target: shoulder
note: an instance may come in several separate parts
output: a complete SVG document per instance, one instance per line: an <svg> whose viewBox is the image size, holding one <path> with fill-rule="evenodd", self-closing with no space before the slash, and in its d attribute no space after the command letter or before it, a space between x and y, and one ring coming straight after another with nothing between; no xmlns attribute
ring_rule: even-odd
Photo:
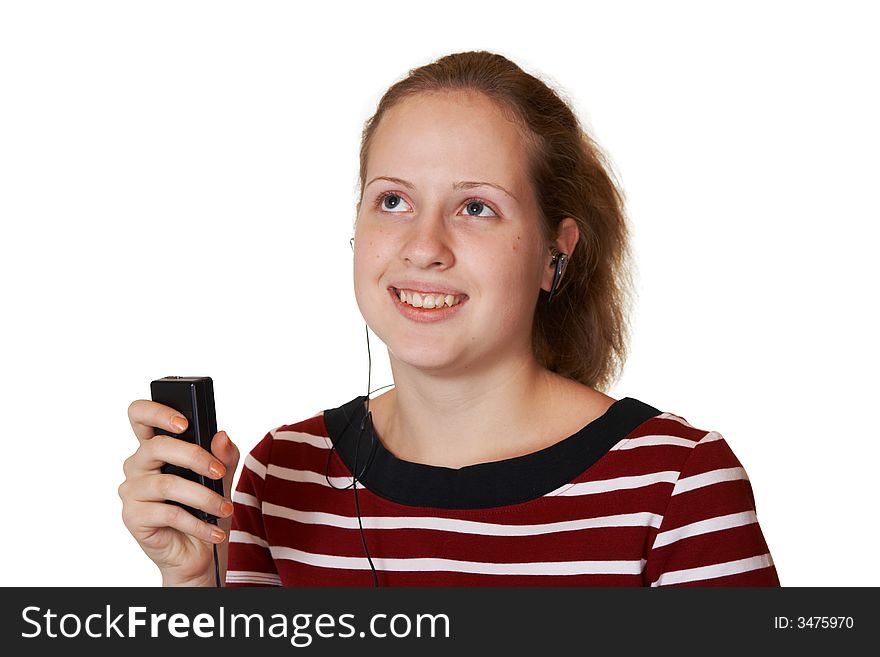
<svg viewBox="0 0 880 657"><path fill-rule="evenodd" d="M694 426L680 416L667 412L645 421L643 434L630 440L630 444L643 445L635 451L664 450L659 458L668 460L660 470L668 470L662 510L656 516L650 552L644 572L645 579L652 586L678 585L779 586L778 576L758 520L754 493L746 471L721 433Z"/></svg>
<svg viewBox="0 0 880 657"><path fill-rule="evenodd" d="M639 433L648 436L671 438L670 443L683 447L692 448L701 442L710 442L719 438L721 434L714 430L696 426L690 423L682 416L669 412L654 409L655 413L644 421L639 427ZM625 398L639 404L650 408L654 408L637 399Z"/></svg>
<svg viewBox="0 0 880 657"><path fill-rule="evenodd" d="M284 465L294 460L300 453L329 450L332 446L327 425L327 417L350 405L357 400L353 400L340 407L319 411L307 418L294 422L278 425L266 432L262 439L251 449L244 464L262 476L271 465Z"/></svg>
<svg viewBox="0 0 880 657"><path fill-rule="evenodd" d="M637 399L628 397L621 401L627 402L629 411L641 410L646 418L617 445L615 449L630 451L654 458L662 456L662 460L669 469L684 470L711 466L720 466L742 467L725 437L720 431L691 424L683 416L667 411L661 411Z"/></svg>
<svg viewBox="0 0 880 657"><path fill-rule="evenodd" d="M674 496L728 482L748 482L748 474L722 432L692 425L682 416L669 412L661 412L645 421L623 441L617 445L615 449L632 450L634 458L638 452L657 466L674 475L674 486L670 494Z"/></svg>

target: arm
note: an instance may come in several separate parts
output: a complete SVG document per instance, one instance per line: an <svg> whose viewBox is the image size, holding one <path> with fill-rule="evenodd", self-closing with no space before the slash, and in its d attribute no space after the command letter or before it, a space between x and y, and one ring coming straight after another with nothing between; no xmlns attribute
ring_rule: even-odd
<svg viewBox="0 0 880 657"><path fill-rule="evenodd" d="M229 541L228 568L225 572L225 586L281 586L281 581L268 545L262 510L262 503L268 465L271 461L273 432L269 432L255 448L246 457L233 499L234 510Z"/></svg>
<svg viewBox="0 0 880 657"><path fill-rule="evenodd" d="M708 432L694 447L683 465L647 558L644 574L646 586L781 586L774 563L758 522L753 492L745 470L722 436L716 432Z"/></svg>

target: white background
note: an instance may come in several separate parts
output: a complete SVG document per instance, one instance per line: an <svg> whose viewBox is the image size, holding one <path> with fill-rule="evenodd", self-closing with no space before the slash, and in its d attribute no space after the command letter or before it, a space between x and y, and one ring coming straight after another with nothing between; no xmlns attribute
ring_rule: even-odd
<svg viewBox="0 0 880 657"><path fill-rule="evenodd" d="M878 166L877 25L866 2L649 3L445 2L304 3L300 2L11 2L0 4L0 269L2 288L2 585L158 585L158 572L122 525L118 493L123 461L137 446L126 415L131 400L149 397L149 381L172 374L213 376L219 425L246 452L269 430L336 406L367 390L365 325L353 298L350 240L354 218L360 131L385 89L412 69L453 51L481 49L502 53L562 91L613 161L626 193L638 268L633 347L624 375L609 395L634 397L725 436L750 475L762 527L784 586L880 585L876 567L877 392ZM392 383L385 347L372 335L372 388Z"/></svg>

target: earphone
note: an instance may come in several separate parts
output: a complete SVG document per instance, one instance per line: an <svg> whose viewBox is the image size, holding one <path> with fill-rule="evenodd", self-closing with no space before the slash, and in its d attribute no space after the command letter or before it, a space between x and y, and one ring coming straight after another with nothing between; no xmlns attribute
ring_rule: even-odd
<svg viewBox="0 0 880 657"><path fill-rule="evenodd" d="M548 303L551 302L558 291L559 286L559 282L564 272L568 262L569 256L564 253L558 252L554 249L551 249L554 253L551 261L551 265L555 264L555 269L548 297Z"/></svg>
<svg viewBox="0 0 880 657"><path fill-rule="evenodd" d="M359 528L365 553L371 568L374 587L379 587L378 576L367 546L362 524L357 493L359 481L372 461L377 442L373 430L372 417L369 407L371 393L393 385L392 383L370 392L371 362L371 356L369 336L369 327L365 323L368 355L368 377L366 401L366 413L361 423L355 448L354 463L352 469L352 481L350 485L353 489ZM563 275L569 259L568 255L552 249L553 255L551 262L555 267L554 273L548 297L548 303L552 300L558 291L560 281ZM358 454L360 440L364 430L368 424L371 438L370 450L363 468L360 473L357 472ZM332 444L327 460L325 470L325 478L330 486L336 488L329 480L329 462L336 444ZM354 249L354 239L353 236L350 240L350 247ZM336 490L344 490L348 487Z"/></svg>

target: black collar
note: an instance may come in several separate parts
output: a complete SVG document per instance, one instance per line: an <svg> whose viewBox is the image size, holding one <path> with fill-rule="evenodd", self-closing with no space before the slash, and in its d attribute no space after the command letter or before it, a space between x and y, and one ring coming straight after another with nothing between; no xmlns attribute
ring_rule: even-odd
<svg viewBox="0 0 880 657"><path fill-rule="evenodd" d="M377 436L371 447L370 425L366 423L358 446L358 437L366 415L365 396L359 396L344 405L324 412L324 421L334 447L351 473L355 470L355 451L357 447L357 470L359 484L380 496L405 505L462 509L512 505L540 497L566 484L590 467L612 447L646 420L660 414L660 410L628 396L613 403L606 412L572 435L551 446L526 455L497 461L466 466L458 469L415 463L399 459L386 449Z"/></svg>

